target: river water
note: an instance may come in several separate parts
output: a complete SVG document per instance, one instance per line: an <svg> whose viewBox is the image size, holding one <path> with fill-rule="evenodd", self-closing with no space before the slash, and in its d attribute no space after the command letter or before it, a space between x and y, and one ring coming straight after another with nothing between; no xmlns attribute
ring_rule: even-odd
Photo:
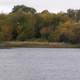
<svg viewBox="0 0 80 80"><path fill-rule="evenodd" d="M48 48L15 48L13 49L0 49L0 80L80 80L80 49L58 49L54 48L56 49Z"/></svg>

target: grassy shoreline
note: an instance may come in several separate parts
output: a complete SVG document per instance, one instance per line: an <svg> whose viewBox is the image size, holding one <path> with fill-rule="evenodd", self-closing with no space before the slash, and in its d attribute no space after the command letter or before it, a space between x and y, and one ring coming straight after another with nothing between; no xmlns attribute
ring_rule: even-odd
<svg viewBox="0 0 80 80"><path fill-rule="evenodd" d="M0 48L17 48L21 47L32 48L80 48L80 44L73 44L65 43L51 42L42 42L28 41L8 41L4 42L1 42L0 44Z"/></svg>

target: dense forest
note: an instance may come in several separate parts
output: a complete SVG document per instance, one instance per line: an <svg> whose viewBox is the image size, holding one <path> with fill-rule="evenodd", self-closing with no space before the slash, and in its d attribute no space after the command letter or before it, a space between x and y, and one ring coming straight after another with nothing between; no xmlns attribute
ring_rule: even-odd
<svg viewBox="0 0 80 80"><path fill-rule="evenodd" d="M0 13L0 41L31 41L29 40L36 41L40 41L57 42L74 43L80 43L80 9L74 10L76 9L69 9L65 12L51 13L47 10L45 10L39 13L33 8L32 7L28 7L24 5L16 5L9 14Z"/></svg>

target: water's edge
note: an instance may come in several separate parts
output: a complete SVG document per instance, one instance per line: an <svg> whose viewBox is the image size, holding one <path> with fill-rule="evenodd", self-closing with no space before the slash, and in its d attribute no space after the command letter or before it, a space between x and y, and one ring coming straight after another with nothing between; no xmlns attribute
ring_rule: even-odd
<svg viewBox="0 0 80 80"><path fill-rule="evenodd" d="M23 42L17 41L19 42L12 41L10 42L6 41L8 42L4 42L0 43L0 48L12 48L16 47L25 48L23 47L28 48L80 48L80 44L76 44L62 43L58 43L54 42L56 43L50 42L35 42L23 41L25 42L21 41Z"/></svg>

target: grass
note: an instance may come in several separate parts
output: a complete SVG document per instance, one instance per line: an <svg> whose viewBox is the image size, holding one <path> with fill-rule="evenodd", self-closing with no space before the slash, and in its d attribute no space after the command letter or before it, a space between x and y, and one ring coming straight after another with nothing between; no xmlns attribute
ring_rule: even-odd
<svg viewBox="0 0 80 80"><path fill-rule="evenodd" d="M38 48L80 48L80 44L76 44L62 43L54 42L50 42L44 41L46 42L33 41L9 41L11 42L8 41L0 43L0 48L10 48L21 47L25 47Z"/></svg>

